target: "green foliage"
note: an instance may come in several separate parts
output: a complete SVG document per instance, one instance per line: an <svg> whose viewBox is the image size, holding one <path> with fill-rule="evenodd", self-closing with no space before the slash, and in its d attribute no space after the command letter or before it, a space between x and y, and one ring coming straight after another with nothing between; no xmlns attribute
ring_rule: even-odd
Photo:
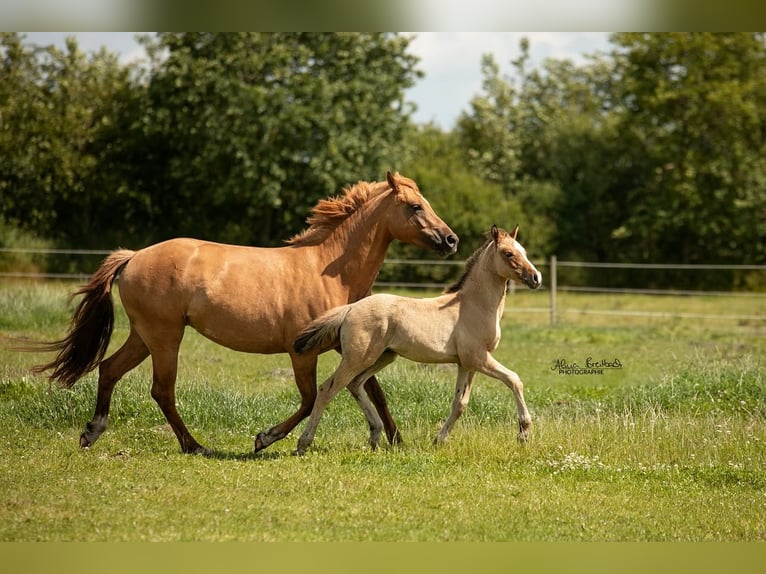
<svg viewBox="0 0 766 574"><path fill-rule="evenodd" d="M0 80L0 189L3 196L2 215L8 222L66 245L81 247L138 246L177 234L242 243L277 244L301 229L309 209L319 198L339 193L343 187L362 179L379 179L409 151L403 136L410 110L402 95L418 75L414 57L406 53L408 38L389 34L167 33L143 39L151 58L148 70L119 65L115 56L104 51L85 56L71 38L64 53L54 48L27 48L18 34L2 34Z"/></svg>
<svg viewBox="0 0 766 574"><path fill-rule="evenodd" d="M188 235L244 244L277 245L303 228L306 215L316 201L362 179L380 179L388 168L414 177L436 209L462 238L461 255L469 254L492 223L521 226L521 236L533 257L605 261L683 263L765 263L766 255L766 47L763 33L614 33L612 50L579 64L554 58L530 67L528 41L524 40L508 74L487 54L480 63L484 82L451 133L409 123L411 108L404 95L420 75L406 35L364 33L165 33L143 38L149 57L148 65L124 65L106 51L84 55L71 38L65 48L27 46L18 33L0 35L0 218L5 238L17 243L38 238L60 247L139 247L171 236ZM616 270L604 278L583 270L577 279L608 286L695 288L698 279L670 273L648 279L639 272ZM760 274L721 272L705 285L711 289L764 289ZM411 271L384 268L383 279L445 282L452 273L433 266ZM45 265L64 272L74 270L72 261L50 257L43 262L19 262L28 268ZM424 253L397 245L391 255L424 258Z"/></svg>
<svg viewBox="0 0 766 574"><path fill-rule="evenodd" d="M122 94L129 81L130 68L119 65L116 56L103 51L88 55L79 50L75 41L70 38L64 52L56 48L27 48L17 34L3 33L0 39L0 154L3 158L0 168L0 193L3 197L1 218L33 235L85 247L100 243L98 233L104 223L99 220L101 204L109 201L110 189L104 187L103 149L96 142L99 132L113 121L114 100Z"/></svg>
<svg viewBox="0 0 766 574"><path fill-rule="evenodd" d="M527 45L522 42L520 58L513 62L515 77L503 77L490 55L483 60L484 88L458 122L457 133L472 165L484 178L500 183L508 194L518 196L526 211L548 224L552 238L544 247L564 258L609 261L688 263L763 263L766 259L762 238L766 232L766 164L764 158L766 105L766 52L763 34L614 34L612 54L593 57L580 66L567 61L547 60L539 70L527 70ZM728 288L750 280L721 272L709 288ZM545 183L548 195L530 194L536 205L520 195L528 181ZM639 279L630 273L612 273L607 285L637 284ZM676 276L673 287L693 287Z"/></svg>
<svg viewBox="0 0 766 574"><path fill-rule="evenodd" d="M305 216L319 198L339 193L342 187L362 179L377 180L406 153L402 137L408 113L401 94L415 81L414 58L406 53L407 39L383 34L346 34L242 33L230 34L166 33L145 40L153 65L131 134L136 160L132 184L149 199L149 212L157 236L191 235L230 242L268 244L280 242L303 228Z"/></svg>
<svg viewBox="0 0 766 574"><path fill-rule="evenodd" d="M627 136L622 158L635 166L633 184L624 189L627 211L620 241L627 255L635 259L658 260L671 254L677 262L741 262L744 252L752 262L763 262L766 258L762 238L766 229L766 195L764 191L766 169L764 119L766 115L766 54L763 34L694 34L615 34L615 74L620 80L614 87L619 131Z"/></svg>

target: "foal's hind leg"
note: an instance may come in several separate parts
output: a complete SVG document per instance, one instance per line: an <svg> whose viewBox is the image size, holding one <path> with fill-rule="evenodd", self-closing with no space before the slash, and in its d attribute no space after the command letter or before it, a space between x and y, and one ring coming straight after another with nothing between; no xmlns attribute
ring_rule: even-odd
<svg viewBox="0 0 766 574"><path fill-rule="evenodd" d="M95 411L93 417L80 437L80 446L84 448L90 447L107 428L108 416L112 394L114 387L123 375L141 363L149 354L148 349L135 331L131 329L129 336L121 348L108 358L100 363L97 397Z"/></svg>
<svg viewBox="0 0 766 574"><path fill-rule="evenodd" d="M403 440L395 422L392 417L388 408L386 398L375 376L371 376L364 384L364 389L377 410L379 417L382 421L389 443L393 445L401 444Z"/></svg>
<svg viewBox="0 0 766 574"><path fill-rule="evenodd" d="M374 381L380 396L384 397L382 390L376 380L373 374L381 370L396 359L398 355L394 352L388 351L383 354L375 363L375 364L356 377L347 387L356 400L367 420L370 428L370 437L369 444L374 451L379 444L381 433L385 425L385 420L381 419L379 406L369 402L372 397L368 396L371 381ZM398 444L402 441L397 432L396 436L400 440L394 441L389 441L393 444ZM385 406L385 397L383 400Z"/></svg>
<svg viewBox="0 0 766 574"><path fill-rule="evenodd" d="M353 383L360 384L381 369L392 362L398 356L394 352L386 351L371 366L364 367L362 361L355 357L351 359L344 357L335 372L320 387L305 429L298 442L296 454L302 455L314 439L317 426L324 410L332 399L344 388ZM378 430L375 445L379 439L380 430ZM371 444L374 437L371 436Z"/></svg>
<svg viewBox="0 0 766 574"><path fill-rule="evenodd" d="M376 409L370 401L364 387L364 379L358 377L347 386L349 390L354 397L358 405L364 414L369 426L370 432L369 444L373 450L377 449L383 429L384 425Z"/></svg>
<svg viewBox="0 0 766 574"><path fill-rule="evenodd" d="M446 441L451 430L457 420L463 413L469 401L470 397L473 379L475 375L475 371L459 368L456 384L455 395L453 400L451 413L442 427L434 440L434 444L442 444Z"/></svg>

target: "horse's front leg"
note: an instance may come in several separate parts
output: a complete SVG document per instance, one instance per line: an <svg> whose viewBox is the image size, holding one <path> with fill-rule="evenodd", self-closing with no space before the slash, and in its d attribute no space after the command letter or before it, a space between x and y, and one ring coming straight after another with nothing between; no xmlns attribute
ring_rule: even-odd
<svg viewBox="0 0 766 574"><path fill-rule="evenodd" d="M301 402L297 411L286 420L258 434L254 442L254 449L256 453L288 435L296 425L310 414L317 394L316 384L317 354L308 354L304 355L290 354L296 383L301 396Z"/></svg>
<svg viewBox="0 0 766 574"><path fill-rule="evenodd" d="M523 394L523 384L518 374L502 365L487 352L484 364L478 369L483 373L499 380L506 384L514 394L517 406L519 426L519 432L517 437L520 442L526 442L531 424L531 416L526 405Z"/></svg>
<svg viewBox="0 0 766 574"><path fill-rule="evenodd" d="M473 379L475 375L475 371L471 370L467 370L461 367L458 370L455 392L452 405L451 413L440 430L437 436L434 440L434 444L441 444L445 443L452 428L457 420L463 413L469 401L470 397Z"/></svg>

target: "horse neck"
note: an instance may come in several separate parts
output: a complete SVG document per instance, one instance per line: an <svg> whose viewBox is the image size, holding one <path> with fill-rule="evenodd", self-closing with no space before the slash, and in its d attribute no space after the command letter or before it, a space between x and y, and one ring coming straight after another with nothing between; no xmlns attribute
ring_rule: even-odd
<svg viewBox="0 0 766 574"><path fill-rule="evenodd" d="M385 197L373 199L362 207L334 230L332 234L319 246L323 257L324 273L337 278L348 291L349 301L355 301L368 294L383 263L389 246L393 239L386 226L381 220L385 212L384 205Z"/></svg>

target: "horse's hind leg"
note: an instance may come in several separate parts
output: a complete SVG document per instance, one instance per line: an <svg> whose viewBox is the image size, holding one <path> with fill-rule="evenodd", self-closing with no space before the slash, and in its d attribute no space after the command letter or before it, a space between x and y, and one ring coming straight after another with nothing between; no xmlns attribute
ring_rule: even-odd
<svg viewBox="0 0 766 574"><path fill-rule="evenodd" d="M100 363L97 397L95 411L93 417L80 437L80 447L89 448L107 428L109 410L114 387L123 375L141 363L149 354L148 349L135 331L131 329L129 336L121 348L108 358Z"/></svg>
<svg viewBox="0 0 766 574"><path fill-rule="evenodd" d="M153 383L151 393L152 397L160 407L167 421L176 435L181 447L182 452L192 454L203 454L208 451L203 447L192 437L176 409L175 390L179 342L175 346L158 349L152 349L153 377Z"/></svg>

